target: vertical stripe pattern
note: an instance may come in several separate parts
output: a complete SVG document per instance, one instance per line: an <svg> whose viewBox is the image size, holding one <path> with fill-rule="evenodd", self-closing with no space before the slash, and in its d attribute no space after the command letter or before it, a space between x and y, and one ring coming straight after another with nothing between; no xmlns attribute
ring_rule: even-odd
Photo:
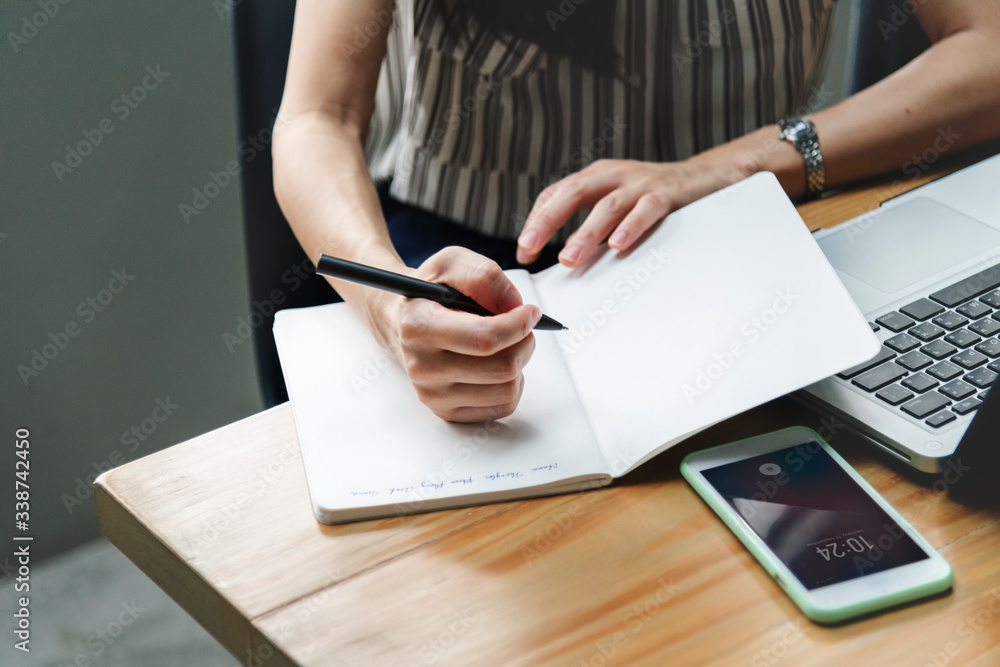
<svg viewBox="0 0 1000 667"><path fill-rule="evenodd" d="M449 32L434 0L400 0L380 76L366 153L375 180L391 180L392 196L489 235L516 238L536 196L548 184L601 158L678 161L790 114L807 114L828 97L818 88L828 50L834 0L616 0L614 38L623 68L617 76L598 74L566 58L551 57L534 44L508 35L493 36L474 25L464 38ZM582 213L556 237L562 241L583 219Z"/></svg>

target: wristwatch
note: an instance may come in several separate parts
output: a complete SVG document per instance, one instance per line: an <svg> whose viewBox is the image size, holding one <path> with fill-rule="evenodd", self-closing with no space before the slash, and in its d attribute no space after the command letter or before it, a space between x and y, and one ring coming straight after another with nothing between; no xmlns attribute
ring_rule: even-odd
<svg viewBox="0 0 1000 667"><path fill-rule="evenodd" d="M804 159L806 171L806 188L805 201L819 198L823 191L825 180L825 170L815 125L809 120L799 117L789 117L780 120L778 124L780 129L779 138L789 142L800 152Z"/></svg>

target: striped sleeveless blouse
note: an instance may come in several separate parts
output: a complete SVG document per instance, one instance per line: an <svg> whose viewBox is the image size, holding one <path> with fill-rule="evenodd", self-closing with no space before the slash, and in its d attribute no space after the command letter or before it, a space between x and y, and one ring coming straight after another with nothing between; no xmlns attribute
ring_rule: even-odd
<svg viewBox="0 0 1000 667"><path fill-rule="evenodd" d="M391 180L390 193L395 198L494 237L515 239L538 193L549 184L601 157L667 162L683 159L789 115L811 112L831 94L819 88L828 45L835 0L617 0L613 40L624 70L615 76L596 73L564 57L553 57L525 39L491 37L484 32L462 40L447 33L436 0L398 0L377 88L376 103L365 151L375 181ZM553 29L574 17L555 11L545 14ZM562 241L584 218L579 213L554 240ZM566 0L558 6L570 11L574 0Z"/></svg>

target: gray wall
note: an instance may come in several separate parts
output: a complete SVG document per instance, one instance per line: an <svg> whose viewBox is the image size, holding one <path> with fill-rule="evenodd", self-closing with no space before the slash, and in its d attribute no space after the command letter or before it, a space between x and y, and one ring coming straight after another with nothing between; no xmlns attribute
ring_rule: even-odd
<svg viewBox="0 0 1000 667"><path fill-rule="evenodd" d="M4 536L11 532L15 428L30 428L31 533L35 560L55 554L98 534L89 484L97 469L137 458L259 411L260 402L249 342L230 352L222 338L248 313L238 183L232 181L187 225L178 210L237 154L231 55L227 26L212 0L187 2L53 1L47 21L38 0L3 0L0 9L0 202L0 310L3 314L0 337L0 493ZM53 162L67 164L67 147L93 148L70 172L55 173ZM38 374L23 380L17 366L31 368L34 351L53 357ZM24 18L43 27L25 31ZM116 271L125 273L126 286L114 279ZM28 39L11 41L10 32Z"/></svg>
<svg viewBox="0 0 1000 667"><path fill-rule="evenodd" d="M237 183L228 183L200 214L185 222L179 210L237 155L228 28L218 13L222 1L151 2L39 0L57 11L47 18L38 0L2 0L0 10L0 203L0 310L3 314L0 336L0 498L11 503L15 457L12 440L17 427L31 429L31 533L37 560L98 535L89 485L98 469L136 458L259 411L260 404L249 343L230 351L222 339L248 311ZM825 101L832 103L842 94L847 4L842 1ZM68 163L72 171L55 173L53 162L67 163L67 147L83 143L90 153ZM3 543L10 544L12 505L0 505ZM42 370L23 381L18 366L31 367L34 350L53 359L34 359ZM111 282L115 271L126 273L128 285ZM161 80L150 77L147 67L163 72ZM157 401L175 406L168 417ZM25 19L43 26L25 30ZM86 302L95 298L100 311Z"/></svg>

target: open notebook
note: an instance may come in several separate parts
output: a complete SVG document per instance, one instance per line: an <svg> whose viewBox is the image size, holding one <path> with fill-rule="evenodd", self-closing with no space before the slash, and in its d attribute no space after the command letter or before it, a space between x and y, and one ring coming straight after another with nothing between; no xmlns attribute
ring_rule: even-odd
<svg viewBox="0 0 1000 667"><path fill-rule="evenodd" d="M463 425L444 422L419 402L404 372L373 340L354 310L344 303L278 312L274 329L317 519L333 523L573 491L604 485L697 431L868 359L877 352L878 342L772 174L759 174L671 214L641 244L626 254L604 248L587 266L576 269L555 266L533 275L517 270L507 272L525 299L570 328L562 332L535 332L536 350L525 370L525 390L514 415L489 424Z"/></svg>

